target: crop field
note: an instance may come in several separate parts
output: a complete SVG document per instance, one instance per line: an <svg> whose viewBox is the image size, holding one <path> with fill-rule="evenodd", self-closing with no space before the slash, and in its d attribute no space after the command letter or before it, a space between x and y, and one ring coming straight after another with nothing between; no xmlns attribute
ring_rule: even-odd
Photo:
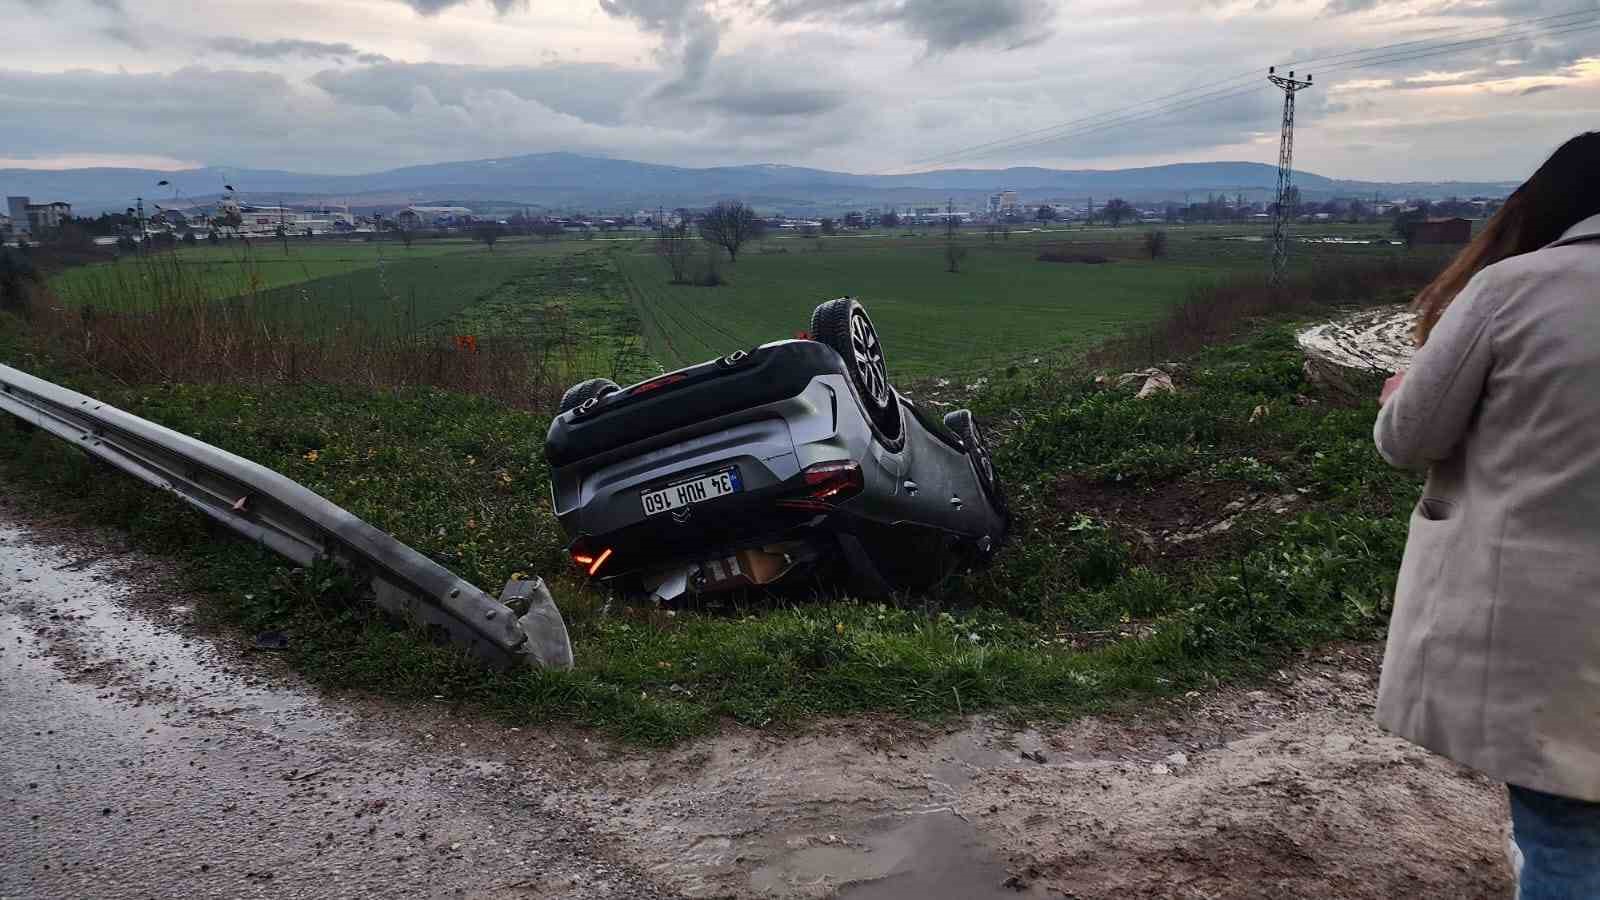
<svg viewBox="0 0 1600 900"><path fill-rule="evenodd" d="M619 258L650 354L668 366L684 365L805 330L817 302L852 294L866 303L885 341L893 374L903 378L961 376L991 372L1008 364L1081 350L1131 326L1152 320L1185 295L1192 285L1229 273L1265 268L1267 251L1261 228L1170 228L1168 255L1153 261L1143 254L1142 228L1015 231L1008 239L992 241L970 230L959 238L965 253L958 273L946 272L943 238L932 232L773 238L744 250L736 264L720 264L726 284L715 288L669 284L665 267L644 241ZM1373 244L1296 244L1296 266L1305 268L1323 261L1397 253L1380 226L1334 226L1316 229L1314 234L1345 240L1379 240ZM1045 252L1063 256L1066 262L1040 261Z"/></svg>
<svg viewBox="0 0 1600 900"><path fill-rule="evenodd" d="M630 301L613 252L599 247L559 253L547 253L529 259L478 299L431 327L438 333L515 340L532 345L568 383L604 375L626 385L661 372L661 365L645 352L636 308Z"/></svg>
<svg viewBox="0 0 1600 900"><path fill-rule="evenodd" d="M461 241L418 241L409 250L396 241L290 241L287 254L277 241L255 240L183 247L161 253L183 268L187 276L210 297L227 297L258 292L377 267L380 261L484 252L482 246ZM160 301L156 286L145 276L138 258L64 269L51 278L48 286L65 301L117 308L144 308Z"/></svg>

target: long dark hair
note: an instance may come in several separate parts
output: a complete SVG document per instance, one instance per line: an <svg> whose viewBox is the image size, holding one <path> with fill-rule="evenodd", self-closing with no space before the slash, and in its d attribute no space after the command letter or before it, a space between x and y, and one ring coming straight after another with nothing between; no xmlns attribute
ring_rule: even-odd
<svg viewBox="0 0 1600 900"><path fill-rule="evenodd" d="M1600 213L1600 132L1586 132L1566 142L1524 183L1509 198L1485 226L1436 279L1419 293L1413 305L1418 314L1415 335L1417 345L1423 344L1450 303L1480 270L1502 260L1538 249L1559 238L1568 229L1584 219Z"/></svg>

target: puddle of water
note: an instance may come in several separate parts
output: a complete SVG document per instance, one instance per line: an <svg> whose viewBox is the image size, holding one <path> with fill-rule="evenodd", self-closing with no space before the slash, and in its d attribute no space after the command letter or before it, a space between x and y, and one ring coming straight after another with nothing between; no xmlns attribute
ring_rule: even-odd
<svg viewBox="0 0 1600 900"><path fill-rule="evenodd" d="M980 840L975 828L949 810L942 810L892 821L892 826L866 837L862 844L810 846L793 852L752 872L751 887L764 894L785 895L838 887L837 896L854 900L903 900L909 896L924 900L982 900L1042 896L1030 890L1006 887L1009 871Z"/></svg>
<svg viewBox="0 0 1600 900"><path fill-rule="evenodd" d="M238 671L208 641L189 636L145 617L120 602L131 593L116 575L116 559L64 563L60 548L35 544L20 528L0 523L0 606L16 629L32 632L46 645L62 643L80 646L86 652L65 654L57 664L69 668L74 658L84 658L79 674L102 673L110 689L180 697L188 714L225 715L235 723L274 733L308 737L326 735L339 726L336 716L311 695L273 685Z"/></svg>
<svg viewBox="0 0 1600 900"><path fill-rule="evenodd" d="M959 732L947 740L941 749L940 762L931 768L931 777L955 791L970 784L978 772L1016 766L1020 751L1015 747L997 746L988 728L974 728ZM1037 733L1029 731L1024 733L1011 743L1035 747L1039 742Z"/></svg>

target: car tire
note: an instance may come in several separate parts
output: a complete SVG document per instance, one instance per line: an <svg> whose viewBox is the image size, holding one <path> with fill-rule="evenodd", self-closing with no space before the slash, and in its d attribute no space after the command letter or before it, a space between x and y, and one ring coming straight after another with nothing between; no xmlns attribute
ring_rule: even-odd
<svg viewBox="0 0 1600 900"><path fill-rule="evenodd" d="M875 426L890 439L897 439L900 432L900 413L895 392L888 380L883 348L877 332L863 306L853 298L845 297L826 302L816 307L812 315L810 333L812 339L829 346L840 356L851 378L852 385Z"/></svg>
<svg viewBox="0 0 1600 900"><path fill-rule="evenodd" d="M595 378L584 381L572 386L564 394L559 404L558 415L574 410L591 400L598 400L620 390L619 386L609 378Z"/></svg>
<svg viewBox="0 0 1600 900"><path fill-rule="evenodd" d="M959 437L973 466L981 489L990 503L1001 516L1008 519L1010 515L1008 503L999 482L993 463L991 452L971 412L967 410L956 410L944 416L944 425Z"/></svg>

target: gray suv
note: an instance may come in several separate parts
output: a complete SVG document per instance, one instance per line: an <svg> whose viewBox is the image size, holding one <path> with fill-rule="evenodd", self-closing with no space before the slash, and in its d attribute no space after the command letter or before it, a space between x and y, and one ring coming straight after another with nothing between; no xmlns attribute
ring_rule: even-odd
<svg viewBox="0 0 1600 900"><path fill-rule="evenodd" d="M890 386L881 342L863 305L848 296L817 306L807 338L774 342L659 376L625 388L607 379L592 379L569 388L549 429L546 446L555 512L570 538L570 557L593 579L609 581L625 593L661 599L764 585L804 572L842 579L859 595L929 587L956 570L987 562L1007 534L1011 518L987 448L970 411L958 410L936 419Z"/></svg>

